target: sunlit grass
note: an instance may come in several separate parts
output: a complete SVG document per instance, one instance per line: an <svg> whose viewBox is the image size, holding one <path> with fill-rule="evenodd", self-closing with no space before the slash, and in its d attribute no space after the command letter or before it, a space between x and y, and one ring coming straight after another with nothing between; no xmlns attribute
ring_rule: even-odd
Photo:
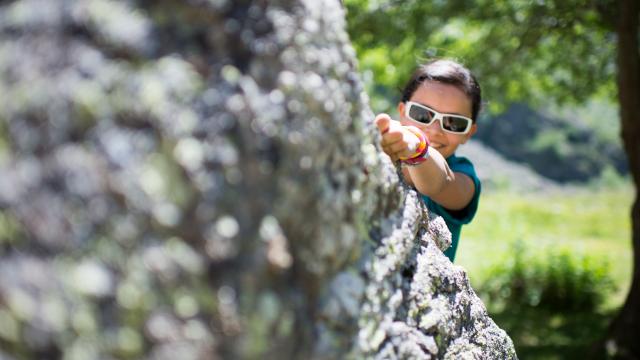
<svg viewBox="0 0 640 360"><path fill-rule="evenodd" d="M589 254L599 256L609 262L612 276L618 288L606 304L612 308L621 305L630 285L632 266L630 209L634 191L630 185L614 189L573 188L569 190L549 193L529 193L525 194L508 191L495 191L482 194L479 210L473 222L463 228L456 263L466 268L474 286L480 285L484 280L484 274L488 267L512 255L513 243L521 239L529 250L545 252L550 247L569 249L577 254Z"/></svg>
<svg viewBox="0 0 640 360"><path fill-rule="evenodd" d="M464 228L455 263L466 268L474 288L481 289L491 273L489 268L513 258L515 249L524 249L527 253L544 256L566 250L578 257L587 255L607 261L611 277L617 289L606 298L604 304L595 312L570 312L532 307L510 306L499 309L490 303L486 303L492 317L513 339L520 359L582 359L592 350L591 346L605 335L608 324L624 301L631 282L632 262L630 207L635 193L630 185L613 188L572 188L557 192L541 193L519 193L506 190L487 192L482 195L479 211L473 223ZM513 246L519 240L523 246Z"/></svg>

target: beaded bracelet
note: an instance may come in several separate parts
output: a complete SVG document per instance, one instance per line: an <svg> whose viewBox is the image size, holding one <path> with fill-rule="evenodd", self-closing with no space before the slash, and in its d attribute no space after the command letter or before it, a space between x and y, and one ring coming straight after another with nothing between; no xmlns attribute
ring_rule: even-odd
<svg viewBox="0 0 640 360"><path fill-rule="evenodd" d="M417 165L427 160L429 156L428 147L429 149L429 142L426 136L423 131L416 127L412 126L409 126L406 128L416 135L419 139L420 143L415 153L411 156L407 158L399 158L402 162L408 165Z"/></svg>

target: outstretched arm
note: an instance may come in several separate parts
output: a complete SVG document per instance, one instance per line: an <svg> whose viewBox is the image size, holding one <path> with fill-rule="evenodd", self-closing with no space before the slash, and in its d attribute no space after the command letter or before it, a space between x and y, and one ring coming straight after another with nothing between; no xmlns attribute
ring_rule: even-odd
<svg viewBox="0 0 640 360"><path fill-rule="evenodd" d="M435 148L428 148L429 155L425 162L412 166L406 166L407 170L402 169L405 176L409 175L407 181L413 184L419 192L429 197L434 201L444 207L451 210L461 210L471 201L475 191L475 186L471 178L464 174L451 171L444 157ZM379 114L375 121L378 128L382 135L381 143L383 150L394 162L402 158L410 157L414 152L419 141L418 137L399 122L391 119L388 114Z"/></svg>

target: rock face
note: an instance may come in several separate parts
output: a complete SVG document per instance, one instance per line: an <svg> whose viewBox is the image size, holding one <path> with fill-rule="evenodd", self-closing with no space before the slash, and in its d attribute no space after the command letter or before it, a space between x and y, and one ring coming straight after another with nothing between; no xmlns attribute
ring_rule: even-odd
<svg viewBox="0 0 640 360"><path fill-rule="evenodd" d="M398 358L516 358L510 338L491 321L462 269L451 264L441 253L451 242L442 219L431 219L415 193L400 182L395 168L378 149L370 111L355 69L355 56L344 29L344 13L338 1L294 0L267 1L193 0L187 1L19 0L0 3L0 323L0 359L65 359Z"/></svg>

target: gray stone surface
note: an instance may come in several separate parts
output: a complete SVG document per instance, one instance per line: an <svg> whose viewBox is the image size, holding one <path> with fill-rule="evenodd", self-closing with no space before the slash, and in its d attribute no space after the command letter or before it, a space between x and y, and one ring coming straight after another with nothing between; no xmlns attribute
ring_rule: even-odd
<svg viewBox="0 0 640 360"><path fill-rule="evenodd" d="M440 252L451 242L441 219L430 219L415 193L402 185L390 160L380 153L369 107L356 71L355 56L344 28L344 13L338 1L293 0L267 1L193 0L187 1L19 0L0 2L0 324L0 359L31 359L406 358L516 358L511 339L490 320L483 305L471 289L463 269L452 265Z"/></svg>

